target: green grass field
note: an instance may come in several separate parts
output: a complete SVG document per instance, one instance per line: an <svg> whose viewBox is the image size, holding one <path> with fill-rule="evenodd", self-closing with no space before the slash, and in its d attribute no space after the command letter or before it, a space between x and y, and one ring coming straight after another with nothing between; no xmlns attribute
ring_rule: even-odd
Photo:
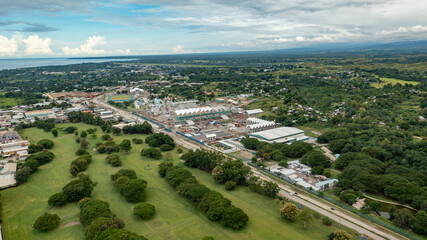
<svg viewBox="0 0 427 240"><path fill-rule="evenodd" d="M114 96L111 96L110 100L113 101L118 101L129 100L131 99L131 95L118 95Z"/></svg>
<svg viewBox="0 0 427 240"><path fill-rule="evenodd" d="M244 230L238 231L227 229L217 223L211 222L188 201L177 194L157 173L157 166L160 160L150 160L141 158L139 154L142 148L146 148L147 144L135 145L129 154L120 154L123 161L123 168L130 168L136 170L138 177L148 181L147 196L146 201L155 205L157 212L155 217L147 221L138 220L133 215L133 204L126 202L114 188L108 176L120 169L109 166L105 161L106 154L93 153L93 160L86 171L97 184L92 194L93 198L100 199L109 202L112 212L125 221L126 229L143 235L150 239L200 239L206 236L213 236L217 239L325 239L327 234L341 228L335 224L329 227L322 224L321 220L315 219L305 230L301 221L291 223L280 218L279 211L281 204L274 200L252 192L246 187L239 187L232 191L226 191L222 185L216 184L208 173L195 169L189 169L201 183L212 189L220 192L226 197L230 199L235 206L242 208L249 217L249 224ZM75 143L73 134L66 134L61 132L57 138L53 138L51 133L47 133L35 128L24 129L23 133L32 143L44 138L54 139L55 145L52 150L57 156L52 162L40 167L38 171L30 177L28 182L16 188L6 189L1 192L3 207L3 229L6 239L10 240L21 239L43 240L50 239L62 239L66 240L83 239L83 228L80 224L74 225L78 219L79 211L76 202L59 208L46 206L49 196L60 191L64 185L73 179L68 171L70 162L76 158L74 152L78 149L79 145ZM61 227L49 233L38 233L33 230L32 226L36 218L45 212L56 213L61 217ZM146 138L142 135L123 135L113 137L117 144L125 138ZM94 127L89 125L68 123L57 126L62 127L74 125L80 130ZM177 165L184 165L179 160L176 150L169 152ZM100 136L104 133L98 128L98 139L87 138L93 146L100 141Z"/></svg>
<svg viewBox="0 0 427 240"><path fill-rule="evenodd" d="M410 81L406 81L392 78L388 78L383 77L379 78L384 82L378 83L372 83L371 85L376 88L381 88L388 84L390 84L394 85L398 83L403 84L401 85L409 84L414 85L418 85L419 83L420 82Z"/></svg>

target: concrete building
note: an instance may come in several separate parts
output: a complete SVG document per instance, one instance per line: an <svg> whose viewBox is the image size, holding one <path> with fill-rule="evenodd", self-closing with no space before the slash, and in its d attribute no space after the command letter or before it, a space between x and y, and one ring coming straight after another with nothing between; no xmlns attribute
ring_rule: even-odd
<svg viewBox="0 0 427 240"><path fill-rule="evenodd" d="M247 110L245 111L246 115L250 116L249 117L258 115L264 112L263 111L262 109L254 109L252 110Z"/></svg>
<svg viewBox="0 0 427 240"><path fill-rule="evenodd" d="M36 118L36 117L40 119L54 118L56 117L54 112L50 109L42 109L44 110L40 110L28 111L24 113L24 114L26 118Z"/></svg>
<svg viewBox="0 0 427 240"><path fill-rule="evenodd" d="M27 140L22 140L18 133L17 133L13 131L2 131L4 132L0 132L0 152L3 158L16 156L20 160L25 160L28 155L28 147L30 144Z"/></svg>
<svg viewBox="0 0 427 240"><path fill-rule="evenodd" d="M304 131L294 127L278 127L280 128L275 128L267 130L256 132L250 133L249 136L255 138L259 139L261 141L265 141L271 143L291 143L297 141L306 141L310 138L304 135Z"/></svg>
<svg viewBox="0 0 427 240"><path fill-rule="evenodd" d="M249 128L250 132L255 132L262 131L274 128L276 124L272 121L269 121L258 118L254 118L250 117L251 118L246 119L246 127Z"/></svg>

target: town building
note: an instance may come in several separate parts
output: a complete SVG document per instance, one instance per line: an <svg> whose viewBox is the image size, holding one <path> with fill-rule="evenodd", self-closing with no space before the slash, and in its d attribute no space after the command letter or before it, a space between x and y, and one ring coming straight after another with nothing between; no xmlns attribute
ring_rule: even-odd
<svg viewBox="0 0 427 240"><path fill-rule="evenodd" d="M27 141L22 139L17 132L13 131L2 131L4 132L0 132L0 151L2 158L17 157L19 161L20 160L25 160L28 155L28 146L31 144Z"/></svg>

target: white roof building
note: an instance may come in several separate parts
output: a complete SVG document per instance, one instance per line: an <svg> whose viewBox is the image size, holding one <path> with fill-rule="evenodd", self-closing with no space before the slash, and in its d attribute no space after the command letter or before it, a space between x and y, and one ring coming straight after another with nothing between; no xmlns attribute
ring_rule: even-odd
<svg viewBox="0 0 427 240"><path fill-rule="evenodd" d="M264 112L263 111L262 109L254 109L252 110L246 110L245 113L250 116L255 116Z"/></svg>
<svg viewBox="0 0 427 240"><path fill-rule="evenodd" d="M304 141L308 140L308 137L304 135L304 131L294 127L278 127L280 128L275 128L263 131L255 132L249 134L250 137L258 138L259 140L264 141L271 143L283 143L299 141Z"/></svg>

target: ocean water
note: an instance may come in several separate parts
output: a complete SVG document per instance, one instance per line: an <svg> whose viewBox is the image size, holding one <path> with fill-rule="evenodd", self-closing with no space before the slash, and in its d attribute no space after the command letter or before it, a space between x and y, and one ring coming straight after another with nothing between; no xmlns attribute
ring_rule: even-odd
<svg viewBox="0 0 427 240"><path fill-rule="evenodd" d="M29 59L0 59L0 70L10 69L23 68L36 67L56 65L64 65L84 63L99 63L113 61L127 61L134 60L137 58L115 59L111 59L107 58L101 59L79 59L59 58L33 58Z"/></svg>

